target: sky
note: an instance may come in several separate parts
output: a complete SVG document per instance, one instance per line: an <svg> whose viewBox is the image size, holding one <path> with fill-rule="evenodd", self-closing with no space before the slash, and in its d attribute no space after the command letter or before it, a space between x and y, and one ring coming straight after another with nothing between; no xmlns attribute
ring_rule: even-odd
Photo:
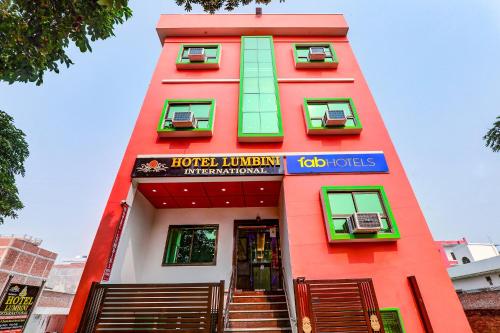
<svg viewBox="0 0 500 333"><path fill-rule="evenodd" d="M264 13L344 13L350 27L348 37L402 161L427 221L435 239L457 239L465 236L470 242L500 242L500 154L485 148L482 137L500 112L497 104L500 97L500 5L497 0L416 0L410 1L382 0L288 0L284 3L273 0L272 4L263 7ZM135 16L116 29L116 37L93 44L93 52L82 54L71 46L69 53L75 65L56 74L48 72L41 87L30 84L0 84L0 108L15 117L15 125L25 131L30 148L30 156L26 163L26 177L18 179L20 196L25 206L16 220L8 220L0 228L0 234L28 235L43 239L42 247L59 253L59 260L87 254L89 250L161 49L155 26L161 13L184 13L170 0L130 0ZM239 9L235 13L254 13L255 4ZM192 13L201 13L200 7L195 7Z"/></svg>

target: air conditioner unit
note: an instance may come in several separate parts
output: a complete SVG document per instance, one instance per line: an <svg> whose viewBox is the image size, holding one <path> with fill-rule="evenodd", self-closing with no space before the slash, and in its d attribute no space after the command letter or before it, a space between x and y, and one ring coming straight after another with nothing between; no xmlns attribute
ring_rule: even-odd
<svg viewBox="0 0 500 333"><path fill-rule="evenodd" d="M324 115L322 124L324 127L333 126L342 126L346 124L347 118L344 111L342 110L327 110Z"/></svg>
<svg viewBox="0 0 500 333"><path fill-rule="evenodd" d="M320 60L320 61L325 59L326 55L326 53L324 47L310 47L309 50L308 59L314 61Z"/></svg>
<svg viewBox="0 0 500 333"><path fill-rule="evenodd" d="M173 127L178 128L192 128L196 127L196 120L194 116L194 113L190 111L178 111L173 113L172 122Z"/></svg>
<svg viewBox="0 0 500 333"><path fill-rule="evenodd" d="M349 229L351 233L376 233L382 229L382 224L381 219L379 213L355 213L349 218L348 223Z"/></svg>
<svg viewBox="0 0 500 333"><path fill-rule="evenodd" d="M204 62L206 59L205 49L203 48L198 47L188 48L188 57L191 63L192 62Z"/></svg>

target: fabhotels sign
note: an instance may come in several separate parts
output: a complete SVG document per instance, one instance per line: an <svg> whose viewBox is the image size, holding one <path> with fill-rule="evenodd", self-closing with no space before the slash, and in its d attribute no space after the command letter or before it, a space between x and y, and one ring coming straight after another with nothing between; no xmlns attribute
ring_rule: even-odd
<svg viewBox="0 0 500 333"><path fill-rule="evenodd" d="M284 173L283 168L283 157L277 156L220 156L214 157L210 156L208 157L196 157L138 158L136 160L132 174L132 178L143 177L186 177L209 176L254 176L281 175Z"/></svg>
<svg viewBox="0 0 500 333"><path fill-rule="evenodd" d="M289 174L331 173L383 173L388 172L388 166L383 153L357 153L335 154L294 155L286 157L287 170Z"/></svg>

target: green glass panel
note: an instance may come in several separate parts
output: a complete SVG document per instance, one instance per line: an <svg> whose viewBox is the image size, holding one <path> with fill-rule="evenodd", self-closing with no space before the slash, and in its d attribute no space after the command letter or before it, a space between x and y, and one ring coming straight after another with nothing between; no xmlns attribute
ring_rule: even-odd
<svg viewBox="0 0 500 333"><path fill-rule="evenodd" d="M244 52L244 62L247 63L253 63L258 62L258 51L256 50L247 50L247 48Z"/></svg>
<svg viewBox="0 0 500 333"><path fill-rule="evenodd" d="M254 112L259 111L259 94L244 94L243 97L243 112Z"/></svg>
<svg viewBox="0 0 500 333"><path fill-rule="evenodd" d="M308 104L309 116L312 118L322 118L327 110L328 110L328 105L326 104Z"/></svg>
<svg viewBox="0 0 500 333"><path fill-rule="evenodd" d="M244 75L245 79L251 77L258 77L259 75L259 64L257 63L246 63L244 67Z"/></svg>
<svg viewBox="0 0 500 333"><path fill-rule="evenodd" d="M208 129L209 127L209 121L207 120L198 120L197 123L197 128L202 129Z"/></svg>
<svg viewBox="0 0 500 333"><path fill-rule="evenodd" d="M276 111L277 109L276 98L275 94L260 94L260 110L263 111Z"/></svg>
<svg viewBox="0 0 500 333"><path fill-rule="evenodd" d="M336 233L348 233L347 220L348 219L333 219L333 227Z"/></svg>
<svg viewBox="0 0 500 333"><path fill-rule="evenodd" d="M172 122L170 120L166 120L168 121L165 121L163 129L164 128L168 128L172 127Z"/></svg>
<svg viewBox="0 0 500 333"><path fill-rule="evenodd" d="M208 118L209 116L211 105L209 104L192 104L191 107L191 112L192 110L196 118Z"/></svg>
<svg viewBox="0 0 500 333"><path fill-rule="evenodd" d="M191 263L208 263L213 262L215 254L216 229L199 229L194 231L194 236L191 255Z"/></svg>
<svg viewBox="0 0 500 333"><path fill-rule="evenodd" d="M354 203L352 199L352 195L349 193L329 193L328 197L333 214L336 215L344 214L349 215L353 214L356 210L355 209Z"/></svg>
<svg viewBox="0 0 500 333"><path fill-rule="evenodd" d="M354 119L350 118L349 117L346 121L345 127L346 125L346 127L349 126L354 126L352 127L356 126Z"/></svg>
<svg viewBox="0 0 500 333"><path fill-rule="evenodd" d="M167 119L171 119L173 115L174 112L185 111L189 111L190 109L190 105L188 104L172 104L170 105L169 106L169 110L168 112Z"/></svg>
<svg viewBox="0 0 500 333"><path fill-rule="evenodd" d="M181 230L182 234L181 233L180 241L177 248L177 253L175 263L189 263L190 261L190 257L191 243L193 235L192 231L191 229L187 229L185 230Z"/></svg>
<svg viewBox="0 0 500 333"><path fill-rule="evenodd" d="M258 38L244 38L244 48L247 50L254 49L255 51L258 47Z"/></svg>
<svg viewBox="0 0 500 333"><path fill-rule="evenodd" d="M243 92L246 94L250 93L254 94L258 94L259 92L259 80L256 78L245 78L243 86Z"/></svg>
<svg viewBox="0 0 500 333"><path fill-rule="evenodd" d="M262 93L269 93L274 95L275 90L274 79L272 78L259 78L259 84L258 82L259 92Z"/></svg>
<svg viewBox="0 0 500 333"><path fill-rule="evenodd" d="M326 57L324 60L324 62L331 63L333 62L332 58L330 57Z"/></svg>
<svg viewBox="0 0 500 333"><path fill-rule="evenodd" d="M325 51L326 57L332 57L332 53L330 47L325 47Z"/></svg>
<svg viewBox="0 0 500 333"><path fill-rule="evenodd" d="M392 231L388 223L388 220L384 218L381 219L382 225L382 231L385 232L392 232Z"/></svg>
<svg viewBox="0 0 500 333"><path fill-rule="evenodd" d="M166 263L174 263L176 262L177 252L178 247L179 247L182 236L182 231L178 229L172 229L170 232L169 238L168 240L166 257L165 259Z"/></svg>
<svg viewBox="0 0 500 333"><path fill-rule="evenodd" d="M242 122L242 129L243 133L259 133L260 131L260 114L258 113L243 113Z"/></svg>
<svg viewBox="0 0 500 333"><path fill-rule="evenodd" d="M364 193L355 193L354 195L356 202L358 212L377 212L382 214L383 212L382 204L379 197L378 193L374 192L368 192Z"/></svg>
<svg viewBox="0 0 500 333"><path fill-rule="evenodd" d="M188 58L188 50L189 50L188 48L184 48L182 54L182 58Z"/></svg>
<svg viewBox="0 0 500 333"><path fill-rule="evenodd" d="M253 285L254 289L259 290L270 290L271 288L271 281L270 267L262 265L257 265L253 267L253 280L254 278Z"/></svg>
<svg viewBox="0 0 500 333"><path fill-rule="evenodd" d="M268 38L259 38L257 39L258 49L261 50L270 49L271 47L270 39Z"/></svg>
<svg viewBox="0 0 500 333"><path fill-rule="evenodd" d="M308 57L309 50L307 49L297 49L297 55L298 57L302 57L307 59Z"/></svg>
<svg viewBox="0 0 500 333"><path fill-rule="evenodd" d="M258 75L259 77L264 78L262 77L269 78L273 78L274 80L274 74L272 69L262 68L264 69L259 68Z"/></svg>
<svg viewBox="0 0 500 333"><path fill-rule="evenodd" d="M264 62L262 63L268 62L272 62L272 55L270 50L258 50L258 61L259 63Z"/></svg>
<svg viewBox="0 0 500 333"><path fill-rule="evenodd" d="M311 122L313 128L321 128L322 126L322 120L316 119L312 119Z"/></svg>
<svg viewBox="0 0 500 333"><path fill-rule="evenodd" d="M209 57L216 57L217 55L217 48L206 48L205 51L206 56Z"/></svg>
<svg viewBox="0 0 500 333"><path fill-rule="evenodd" d="M348 102L332 102L328 103L329 110L342 110L344 111L346 115L351 116L352 114L352 112L350 106Z"/></svg>
<svg viewBox="0 0 500 333"><path fill-rule="evenodd" d="M261 125L261 132L264 133L278 133L279 131L277 114L274 112L263 112L265 113L260 113Z"/></svg>

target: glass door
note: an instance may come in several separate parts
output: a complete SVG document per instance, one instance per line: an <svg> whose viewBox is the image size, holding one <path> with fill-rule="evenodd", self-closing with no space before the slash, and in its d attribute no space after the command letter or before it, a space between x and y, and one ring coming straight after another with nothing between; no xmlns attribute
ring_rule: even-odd
<svg viewBox="0 0 500 333"><path fill-rule="evenodd" d="M237 280L236 288L242 290L260 290L267 291L281 289L280 276L280 266L279 239L277 230L277 226L260 226L258 227L239 227L237 234L237 256L236 260Z"/></svg>

